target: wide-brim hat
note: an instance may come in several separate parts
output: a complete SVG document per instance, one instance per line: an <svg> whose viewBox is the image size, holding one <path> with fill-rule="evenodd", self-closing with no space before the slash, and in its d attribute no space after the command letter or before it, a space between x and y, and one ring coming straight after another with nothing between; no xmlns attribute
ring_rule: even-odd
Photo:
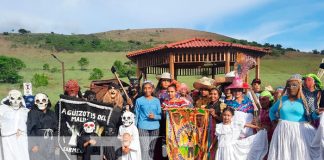
<svg viewBox="0 0 324 160"><path fill-rule="evenodd" d="M157 80L164 79L170 79L171 81L172 77L171 79L171 74L167 72L162 73L161 75L157 75L156 78Z"/></svg>
<svg viewBox="0 0 324 160"><path fill-rule="evenodd" d="M202 77L202 78L197 80L193 83L193 87L196 89L209 89L209 90L216 87L214 86L215 80L212 79L207 77Z"/></svg>
<svg viewBox="0 0 324 160"><path fill-rule="evenodd" d="M233 80L235 76L235 71L232 71L230 72L224 75L226 76L222 77L216 77L215 80L214 85L216 86L226 83L232 83Z"/></svg>
<svg viewBox="0 0 324 160"><path fill-rule="evenodd" d="M236 76L237 77L234 77L232 84L231 84L225 89L249 89L249 88L248 84L243 82L243 81L240 77Z"/></svg>

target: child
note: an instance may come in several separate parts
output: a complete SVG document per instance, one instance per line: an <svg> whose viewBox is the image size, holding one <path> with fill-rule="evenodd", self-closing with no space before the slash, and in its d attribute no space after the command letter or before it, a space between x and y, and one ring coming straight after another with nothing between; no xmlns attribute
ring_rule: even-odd
<svg viewBox="0 0 324 160"><path fill-rule="evenodd" d="M123 153L120 159L125 160L140 160L141 158L141 151L140 146L139 135L137 127L135 125L135 117L133 113L129 111L125 111L122 116L122 123L124 124L119 127L119 132L118 139L120 139L122 143L122 151Z"/></svg>
<svg viewBox="0 0 324 160"><path fill-rule="evenodd" d="M152 82L150 81L145 81L142 88L143 90L144 96L141 97L136 100L135 110L136 116L136 126L137 126L139 130L139 134L141 137L141 143L142 159L149 160L153 158L155 145L156 144L155 137L156 139L159 135L159 131L160 125L159 120L161 120L162 111L161 110L160 100L152 95L153 94L154 86Z"/></svg>
<svg viewBox="0 0 324 160"><path fill-rule="evenodd" d="M82 159L85 160L91 160L92 155L99 155L100 153L100 147L95 146L97 142L92 138L99 136L94 132L96 127L94 120L88 119L83 125L83 132L80 133L82 134L78 137L77 141L77 145L83 153L82 155Z"/></svg>
<svg viewBox="0 0 324 160"><path fill-rule="evenodd" d="M244 139L240 139L240 133L244 127L248 127L252 128L259 129L259 127L248 123L244 124L235 122L232 122L232 118L234 114L234 109L230 107L226 107L223 111L222 115L223 121L222 123L216 125L216 135L218 139L218 148L216 154L215 159L220 160L238 160L253 159L258 160L263 158L266 154L268 145L267 140L267 135L265 130L261 130L256 134ZM216 140L210 148L210 151L215 146Z"/></svg>
<svg viewBox="0 0 324 160"><path fill-rule="evenodd" d="M185 100L181 99L176 97L177 92L176 90L176 86L174 85L170 85L167 89L167 90L169 97L169 98L162 103L162 107L163 109L168 108L179 108L188 107L187 102L186 104Z"/></svg>

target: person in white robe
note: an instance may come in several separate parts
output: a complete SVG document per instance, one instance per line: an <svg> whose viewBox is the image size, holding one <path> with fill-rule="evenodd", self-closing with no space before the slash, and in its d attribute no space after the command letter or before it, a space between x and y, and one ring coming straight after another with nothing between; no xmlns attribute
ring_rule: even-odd
<svg viewBox="0 0 324 160"><path fill-rule="evenodd" d="M26 124L29 110L24 105L24 101L21 92L17 90L11 90L8 95L7 100L4 100L0 106L0 122L2 142L3 156L4 160L29 160L28 145L27 130L27 126Z"/></svg>

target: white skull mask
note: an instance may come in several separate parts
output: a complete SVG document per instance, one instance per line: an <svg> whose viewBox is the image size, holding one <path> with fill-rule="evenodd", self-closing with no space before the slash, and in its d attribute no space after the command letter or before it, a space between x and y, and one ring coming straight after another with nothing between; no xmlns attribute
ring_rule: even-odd
<svg viewBox="0 0 324 160"><path fill-rule="evenodd" d="M14 108L16 110L20 108L22 105L23 107L23 98L21 92L17 90L11 90L8 95L10 106Z"/></svg>
<svg viewBox="0 0 324 160"><path fill-rule="evenodd" d="M125 127L128 127L132 125L135 121L135 116L132 112L128 111L125 111L122 116L122 122Z"/></svg>
<svg viewBox="0 0 324 160"><path fill-rule="evenodd" d="M89 122L85 122L83 126L84 131L87 133L93 133L95 129L95 123L92 121L87 121Z"/></svg>
<svg viewBox="0 0 324 160"><path fill-rule="evenodd" d="M35 100L35 105L39 108L37 109L43 110L47 108L49 101L47 95L46 95L42 93L38 93L37 95L36 93Z"/></svg>

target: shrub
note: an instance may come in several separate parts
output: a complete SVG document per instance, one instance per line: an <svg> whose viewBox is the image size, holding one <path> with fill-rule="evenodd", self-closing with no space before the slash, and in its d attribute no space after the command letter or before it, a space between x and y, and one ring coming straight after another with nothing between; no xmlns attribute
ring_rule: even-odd
<svg viewBox="0 0 324 160"><path fill-rule="evenodd" d="M94 68L90 74L89 80L97 80L102 78L103 77L103 73L101 69L97 68Z"/></svg>
<svg viewBox="0 0 324 160"><path fill-rule="evenodd" d="M20 59L4 56L0 56L0 82L9 83L17 83L19 82L24 78L17 73L22 69L26 67L26 66L23 61L20 60Z"/></svg>
<svg viewBox="0 0 324 160"><path fill-rule="evenodd" d="M38 87L43 86L47 86L48 84L48 77L44 74L36 74L38 73L34 74L34 75L31 82L32 82L33 86L37 88Z"/></svg>
<svg viewBox="0 0 324 160"><path fill-rule="evenodd" d="M43 70L48 70L46 71L50 70L50 67L48 63L45 63L43 66Z"/></svg>

